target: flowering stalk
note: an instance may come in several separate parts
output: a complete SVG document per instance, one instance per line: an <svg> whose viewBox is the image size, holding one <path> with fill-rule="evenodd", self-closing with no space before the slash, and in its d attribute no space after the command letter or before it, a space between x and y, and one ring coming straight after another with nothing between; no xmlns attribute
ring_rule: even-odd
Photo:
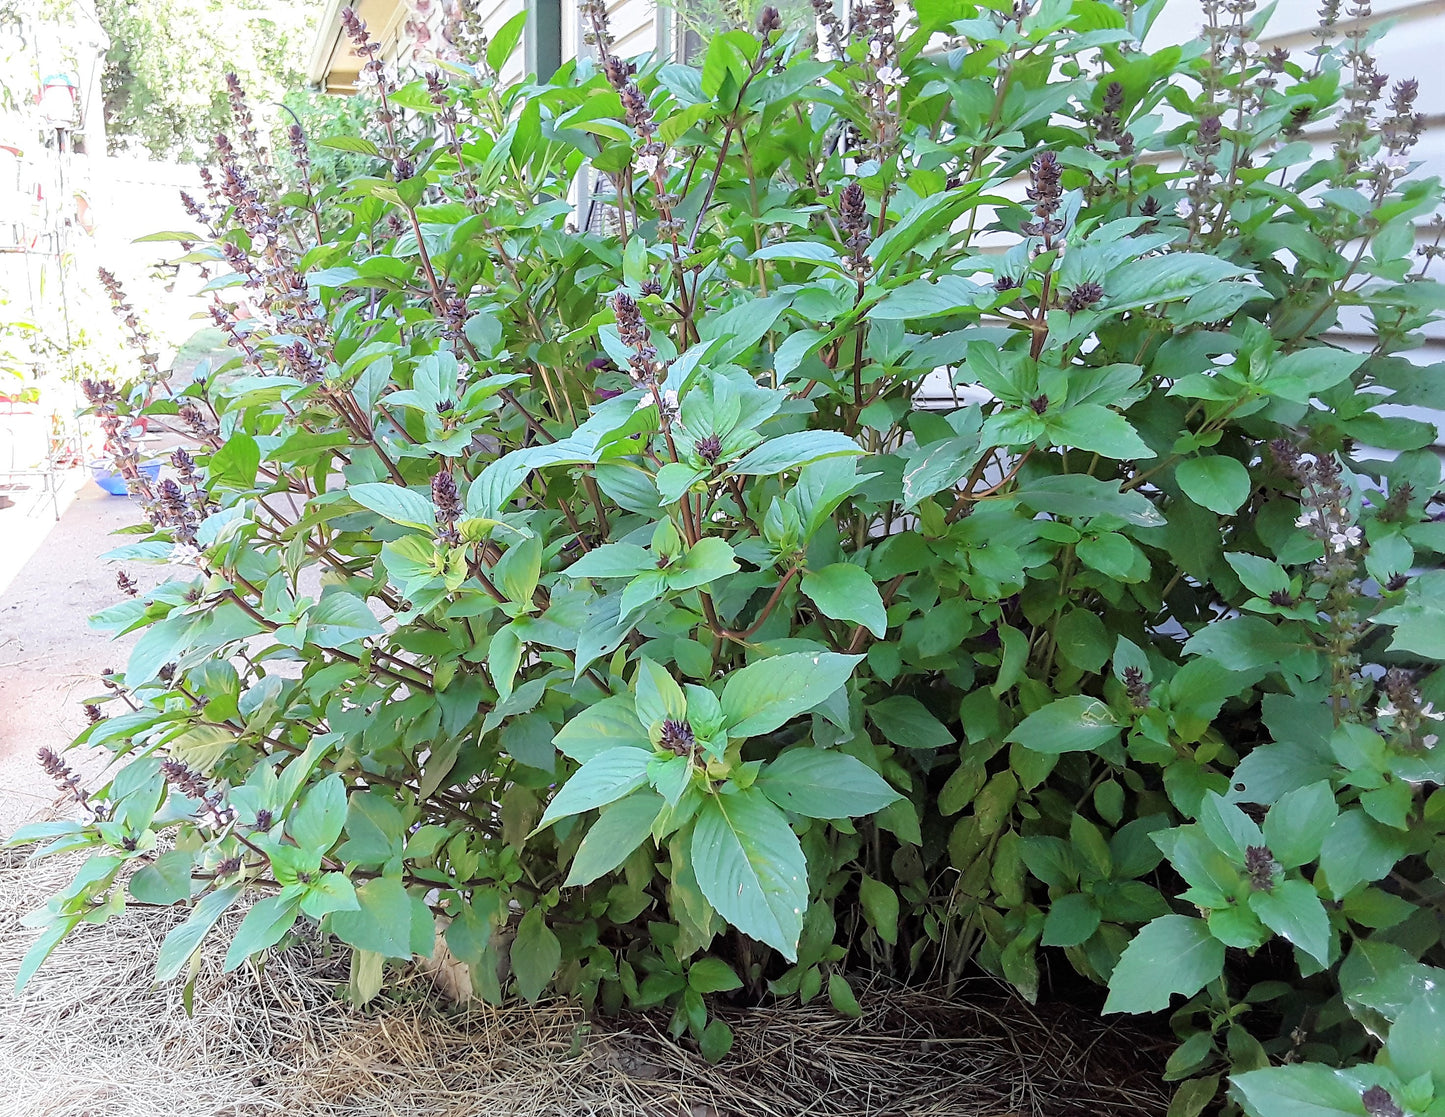
<svg viewBox="0 0 1445 1117"><path fill-rule="evenodd" d="M370 35L366 24L352 7L343 7L340 12L344 30L352 42L354 53L365 60L360 72L375 88L379 101L377 117L384 129L386 141L382 148L383 155L395 165L404 157L397 140L395 130L396 115L390 103L391 86L383 63L379 57L381 47Z"/></svg>
<svg viewBox="0 0 1445 1117"><path fill-rule="evenodd" d="M1376 716L1390 742L1405 753L1418 753L1433 749L1439 742L1439 735L1445 722L1445 711L1437 711L1432 704L1422 701L1421 693L1412 675L1401 668L1391 668L1384 673L1380 688L1386 699L1377 706Z"/></svg>
<svg viewBox="0 0 1445 1117"><path fill-rule="evenodd" d="M1271 442L1272 454L1282 470L1300 485L1302 513L1295 522L1321 542L1325 554L1313 567L1314 580L1324 589L1320 610L1325 619L1324 639L1331 670L1331 704L1336 724L1344 720L1346 713L1360 711L1358 673L1360 662L1356 647L1365 632L1356 608L1361 595L1357 577L1365 546L1361 528L1353 522L1348 506L1351 491L1342 483L1340 466L1331 456L1304 454L1286 438Z"/></svg>
<svg viewBox="0 0 1445 1117"><path fill-rule="evenodd" d="M255 176L266 181L273 188L280 186L267 152L261 145L243 87L237 74L229 71L224 77L228 104L236 135L250 159L250 169Z"/></svg>
<svg viewBox="0 0 1445 1117"><path fill-rule="evenodd" d="M197 800L215 828L221 831L236 820L236 811L225 804L223 795L202 775L177 758L171 757L162 762L160 770L169 785L186 797Z"/></svg>
<svg viewBox="0 0 1445 1117"><path fill-rule="evenodd" d="M1320 73L1324 61L1331 54L1336 37L1342 0L1321 0L1317 24L1311 31L1311 37L1317 40L1317 45L1308 52L1315 57L1310 76L1316 76Z"/></svg>
<svg viewBox="0 0 1445 1117"><path fill-rule="evenodd" d="M585 0L578 9L585 25L584 42L596 48L601 67L608 81L623 97L625 115L634 116L641 110L646 124L651 124L651 111L634 84L630 99L626 94L631 77L636 71L635 66L615 57L610 50L615 38L611 35L605 0ZM619 172L606 172L617 198L617 212L621 242L625 249L629 236L626 211L631 204L630 193L631 166Z"/></svg>
<svg viewBox="0 0 1445 1117"><path fill-rule="evenodd" d="M127 299L123 288L116 276L106 268L98 268L98 275L111 303L113 312L127 330L127 344L139 352L138 360L145 369L147 387L152 389L165 381L165 376L158 364L159 359L154 340L144 328L133 306Z"/></svg>
<svg viewBox="0 0 1445 1117"><path fill-rule="evenodd" d="M836 12L832 0L810 0L817 23L821 30L819 49L820 56L838 59L844 58L846 51L843 25Z"/></svg>
<svg viewBox="0 0 1445 1117"><path fill-rule="evenodd" d="M1381 138L1383 151L1370 167L1373 184L1373 204L1378 208L1409 168L1409 153L1418 142L1424 125L1424 115L1416 111L1414 105L1418 92L1418 82L1413 79L1404 79L1393 84L1389 105L1389 115L1379 122L1377 130Z"/></svg>
<svg viewBox="0 0 1445 1117"><path fill-rule="evenodd" d="M901 147L901 129L895 94L907 81L899 65L899 53L896 33L897 13L893 0L869 0L853 10L853 35L868 42L868 49L864 64L866 77L864 84L870 136L865 152L865 158L877 160L881 166L891 165Z"/></svg>
<svg viewBox="0 0 1445 1117"><path fill-rule="evenodd" d="M445 52L455 61L465 61L471 64L486 78L495 80L497 75L491 70L486 60L486 53L489 41L484 29L484 24L473 0L450 0L442 36L449 49Z"/></svg>
<svg viewBox="0 0 1445 1117"><path fill-rule="evenodd" d="M1176 215L1187 224L1190 241L1199 236L1215 211L1218 170L1214 160L1221 148L1221 120L1217 114L1202 116L1196 125L1194 145L1188 166L1192 174L1184 198L1176 205ZM1214 222L1216 228L1220 222L1217 218Z"/></svg>
<svg viewBox="0 0 1445 1117"><path fill-rule="evenodd" d="M462 541L456 525L463 512L463 504L455 478L450 470L444 468L431 479L431 493L438 528L437 537L440 542L447 545L456 545Z"/></svg>
<svg viewBox="0 0 1445 1117"><path fill-rule="evenodd" d="M156 496L148 478L140 469L141 455L130 434L132 425L129 415L123 416L119 413L120 395L112 382L104 379L97 381L86 378L81 383L82 391L100 421L105 437L105 451L115 470L126 480L128 493L137 497L148 519L155 527L160 525Z"/></svg>
<svg viewBox="0 0 1445 1117"><path fill-rule="evenodd" d="M1064 222L1056 214L1062 202L1062 168L1055 153L1046 149L1036 157L1030 167L1030 185L1026 189L1026 197L1034 203L1032 211L1034 220L1021 223L1020 230L1025 236L1041 238L1042 243L1035 252L1035 256L1051 253L1056 249L1055 239L1063 232ZM1047 315L1052 306L1053 271L1052 266L1043 276L1037 310L1034 316L1030 355L1035 359L1039 358L1047 339Z"/></svg>
<svg viewBox="0 0 1445 1117"><path fill-rule="evenodd" d="M671 427L678 409L676 392L663 392L661 386L665 379L665 367L659 362L656 348L651 342L651 333L635 300L625 292L620 291L611 299L620 341L633 352L629 362L629 372L634 384L649 390L658 409L660 423L673 461L678 461L678 455L671 433Z"/></svg>
<svg viewBox="0 0 1445 1117"><path fill-rule="evenodd" d="M296 171L306 198L306 208L311 215L316 244L324 244L326 239L324 234L319 206L312 185L312 169L308 143L305 131L299 123L293 123L288 131L288 141Z"/></svg>
<svg viewBox="0 0 1445 1117"><path fill-rule="evenodd" d="M846 243L849 250L849 267L854 272L856 285L854 309L860 307L865 296L867 276L871 268L865 252L872 240L866 205L866 195L858 181L852 181L839 194L839 224L847 236ZM862 375L865 338L865 324L861 319L857 324L852 369L854 422L864 406Z"/></svg>
<svg viewBox="0 0 1445 1117"><path fill-rule="evenodd" d="M105 816L103 809L91 801L88 794L81 785L81 778L49 748L40 748L37 755L44 772L52 779L79 804L87 809L97 821L103 820Z"/></svg>
<svg viewBox="0 0 1445 1117"><path fill-rule="evenodd" d="M452 177L455 184L461 187L463 200L472 213L481 212L481 201L475 182L475 175L468 169L458 131L459 118L456 107L448 94L447 85L437 70L429 70L425 76L429 101L440 110L437 117L448 146L458 166Z"/></svg>
<svg viewBox="0 0 1445 1117"><path fill-rule="evenodd" d="M1370 138L1372 113L1386 86L1388 78L1376 70L1374 57L1367 45L1368 31L1365 21L1371 14L1370 0L1353 0L1346 12L1353 22L1345 36L1346 44L1345 60L1350 70L1350 83L1343 89L1348 106L1339 123L1339 138L1334 145L1334 154L1340 165L1333 179L1335 186L1352 186L1363 165L1361 147Z"/></svg>
<svg viewBox="0 0 1445 1117"><path fill-rule="evenodd" d="M213 241L219 241L221 234L218 224L222 215L214 205L207 205L197 201L192 195L185 191L181 191L179 196L183 208L189 216L202 225L209 238Z"/></svg>

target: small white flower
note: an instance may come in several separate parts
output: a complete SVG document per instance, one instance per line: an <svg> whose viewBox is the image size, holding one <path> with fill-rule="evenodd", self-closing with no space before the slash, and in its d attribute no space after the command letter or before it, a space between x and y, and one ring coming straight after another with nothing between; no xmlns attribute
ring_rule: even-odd
<svg viewBox="0 0 1445 1117"><path fill-rule="evenodd" d="M1433 749L1438 743L1439 737L1435 734L1431 734L1422 738L1422 746L1427 749Z"/></svg>
<svg viewBox="0 0 1445 1117"><path fill-rule="evenodd" d="M1296 528L1310 528L1314 526L1315 521L1313 515L1307 512L1298 517L1295 521Z"/></svg>
<svg viewBox="0 0 1445 1117"><path fill-rule="evenodd" d="M669 417L676 416L679 410L679 401L677 392L672 389L660 392L663 410ZM657 405L657 397L649 391L640 399L633 411L640 411Z"/></svg>
<svg viewBox="0 0 1445 1117"><path fill-rule="evenodd" d="M236 821L237 813L233 807L226 806L220 808L214 813L208 812L200 816L197 820L197 825L202 828L208 829L218 832L222 831Z"/></svg>
<svg viewBox="0 0 1445 1117"><path fill-rule="evenodd" d="M1358 545L1361 541L1362 535L1359 527L1352 525L1330 533L1329 540L1332 550L1337 554L1341 554L1349 548Z"/></svg>
<svg viewBox="0 0 1445 1117"><path fill-rule="evenodd" d="M887 44L880 38L875 38L869 42L869 53L870 57L880 60L884 57L887 49Z"/></svg>
<svg viewBox="0 0 1445 1117"><path fill-rule="evenodd" d="M1176 203L1175 210L1176 216L1182 220L1187 220L1191 218L1194 212L1194 208L1191 201L1186 198L1182 198Z"/></svg>
<svg viewBox="0 0 1445 1117"><path fill-rule="evenodd" d="M1401 175L1408 170L1408 161L1404 153L1393 153L1384 156L1377 161L1384 170Z"/></svg>
<svg viewBox="0 0 1445 1117"><path fill-rule="evenodd" d="M906 82L906 78L899 67L886 66L880 68L877 73L878 80L884 87L902 87Z"/></svg>
<svg viewBox="0 0 1445 1117"><path fill-rule="evenodd" d="M660 173L664 173L678 164L677 160L669 151L665 151L655 154L644 154L637 157L635 165L638 172L648 177L652 177Z"/></svg>
<svg viewBox="0 0 1445 1117"><path fill-rule="evenodd" d="M1399 711L1392 702L1387 701L1379 706L1376 712L1377 718L1384 720L1392 720L1397 716Z"/></svg>
<svg viewBox="0 0 1445 1117"><path fill-rule="evenodd" d="M198 565L202 553L197 547L187 544L175 543L167 560L169 564L177 565L194 566Z"/></svg>
<svg viewBox="0 0 1445 1117"><path fill-rule="evenodd" d="M1422 718L1438 721L1445 721L1445 711L1437 711L1432 704L1428 703L1421 707L1419 713Z"/></svg>

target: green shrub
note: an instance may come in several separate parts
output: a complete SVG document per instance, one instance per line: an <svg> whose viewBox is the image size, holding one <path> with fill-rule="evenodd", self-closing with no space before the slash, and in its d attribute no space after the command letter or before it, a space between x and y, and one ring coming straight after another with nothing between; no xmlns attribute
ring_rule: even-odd
<svg viewBox="0 0 1445 1117"><path fill-rule="evenodd" d="M121 762L84 821L32 826L16 838L95 851L73 887L53 902L21 980L66 932L140 902L192 907L161 949L159 978L184 976L221 911L257 892L227 957L232 967L282 942L303 916L355 947L354 995L375 994L387 961L431 952L438 928L488 1000L557 991L607 1010L663 1006L711 1059L731 1044L708 996L821 995L856 1013L847 970L951 983L975 965L1036 996L1042 960L1107 988L1103 1012L1172 1012L1179 1114L1199 1113L1233 1073L1232 1097L1252 1114L1443 1112L1442 822L1445 596L1434 427L1397 407L1442 405L1440 375L1405 359L1443 304L1415 227L1440 201L1439 182L1408 177L1415 85L1376 78L1365 31L1327 24L1318 52L1259 55L1246 4L1210 7L1202 40L1150 54L1138 44L1158 4L921 2L897 36L889 0L876 0L832 62L794 53L790 29L732 29L711 39L702 68L612 58L568 64L548 83L501 88L494 79L521 28L496 36L476 69L380 93L372 134L332 140L372 168L330 195L273 197L253 142L223 143L212 199L194 204L257 318L216 310L237 357L150 412L189 423L199 447L159 489L138 482L150 521L115 557L171 564L166 582L101 614L103 628L143 633L81 740ZM141 389L92 385L101 413L126 413ZM579 218L573 188L596 169L611 183ZM1347 350L1325 332L1343 320L1368 342ZM434 138L397 147L401 113ZM1337 137L1328 155L1302 135L1324 128Z"/></svg>

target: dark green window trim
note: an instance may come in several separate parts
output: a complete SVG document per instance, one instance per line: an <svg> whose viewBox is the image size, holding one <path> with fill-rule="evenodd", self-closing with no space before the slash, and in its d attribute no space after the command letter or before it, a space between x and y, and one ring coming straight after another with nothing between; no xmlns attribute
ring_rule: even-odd
<svg viewBox="0 0 1445 1117"><path fill-rule="evenodd" d="M524 0L528 17L524 42L525 64L527 71L536 75L539 81L547 81L562 64L562 45L561 24L562 0Z"/></svg>
<svg viewBox="0 0 1445 1117"><path fill-rule="evenodd" d="M659 58L669 61L674 61L676 46L674 38L673 13L671 6L664 3L657 3L654 8L655 52Z"/></svg>

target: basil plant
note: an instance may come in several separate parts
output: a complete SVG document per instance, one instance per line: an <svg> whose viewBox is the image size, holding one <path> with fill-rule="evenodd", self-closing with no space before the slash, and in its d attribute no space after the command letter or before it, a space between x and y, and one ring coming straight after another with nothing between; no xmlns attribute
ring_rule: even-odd
<svg viewBox="0 0 1445 1117"><path fill-rule="evenodd" d="M91 725L77 740L114 758L102 787L83 788L58 756L45 761L79 801L75 818L27 826L14 840L89 854L73 883L41 912L22 984L57 941L139 903L186 910L159 953L158 979L187 980L222 913L238 910L225 965L255 962L312 923L353 948L352 995L375 996L391 961L450 950L485 999L563 994L602 1011L670 1009L674 1035L721 1059L732 1034L709 1006L791 996L859 1013L848 976L869 972L951 988L981 970L1036 998L1046 981L1111 1013L1153 1013L1181 1042L1167 1069L1183 1117L1223 1104L1251 1114L1445 1114L1445 746L1445 510L1432 409L1445 408L1445 373L1412 354L1441 316L1439 181L1414 175L1417 84L1377 73L1364 11L1329 3L1310 50L1260 49L1266 14L1245 0L1207 0L1197 41L1152 51L1142 45L1161 0L867 0L845 25L825 2L814 25L787 27L775 11L711 37L700 67L615 54L602 3L589 0L587 53L544 81L500 82L522 16L460 63L401 84L353 15L348 29L365 66L363 135L293 136L285 176L265 149L239 84L190 230L162 234L199 266L232 356L168 393L151 356L129 382L86 385L145 518L119 548L121 598L95 624L140 638L91 699ZM126 435L137 414L188 436L153 483ZM345 181L312 169L312 147L342 150L365 168ZM113 284L115 306L148 354L138 312Z"/></svg>

